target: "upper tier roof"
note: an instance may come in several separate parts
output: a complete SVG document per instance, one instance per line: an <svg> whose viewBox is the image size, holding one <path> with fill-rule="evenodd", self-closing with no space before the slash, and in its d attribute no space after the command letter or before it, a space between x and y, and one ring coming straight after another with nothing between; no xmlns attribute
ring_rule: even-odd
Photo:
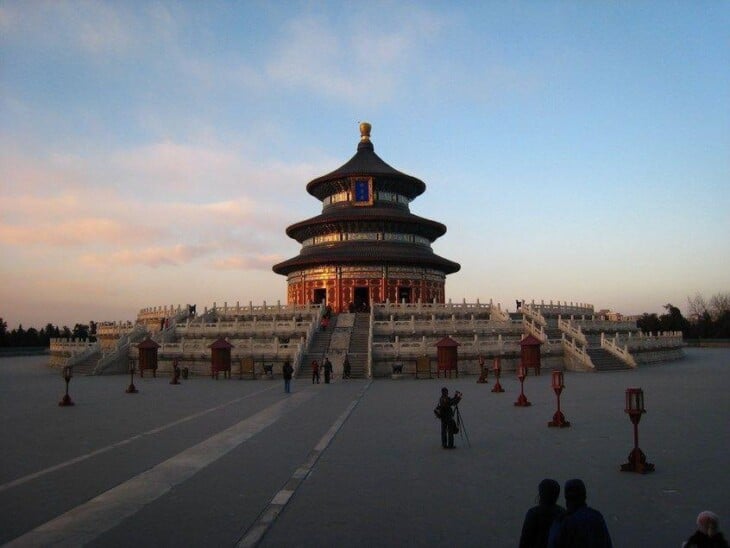
<svg viewBox="0 0 730 548"><path fill-rule="evenodd" d="M345 223L352 222L364 224L370 223L382 226L390 224L395 224L405 227L414 233L422 235L432 241L446 234L446 227L441 223L415 215L409 212L394 208L358 208L346 207L344 208L333 208L317 216L294 224L288 227L286 232L289 237L302 241L312 236L324 233L328 225L338 225L342 227Z"/></svg>
<svg viewBox="0 0 730 548"><path fill-rule="evenodd" d="M335 190L326 183L354 176L365 176L382 177L394 180L401 183L400 193L412 199L425 192L426 187L425 183L419 179L396 170L381 159L374 151L374 147L370 139L370 124L361 124L361 140L358 144L356 154L347 162L339 168L308 183L306 189L312 195L322 200Z"/></svg>

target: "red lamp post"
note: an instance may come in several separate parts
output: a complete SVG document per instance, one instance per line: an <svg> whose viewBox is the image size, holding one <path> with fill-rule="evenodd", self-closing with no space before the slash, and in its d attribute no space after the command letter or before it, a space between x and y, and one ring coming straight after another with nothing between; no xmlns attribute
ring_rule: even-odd
<svg viewBox="0 0 730 548"><path fill-rule="evenodd" d="M570 422L566 421L560 407L560 399L561 393L564 388L564 379L563 372L558 370L552 370L552 386L557 398L557 410L553 417L552 421L548 422L548 427L559 427L561 428L570 426Z"/></svg>
<svg viewBox="0 0 730 548"><path fill-rule="evenodd" d="M69 392L69 384L72 377L72 366L65 366L62 371L62 376L65 381L66 386L65 390L65 394L59 402L58 406L71 406L75 405L70 397Z"/></svg>
<svg viewBox="0 0 730 548"><path fill-rule="evenodd" d="M488 370L485 366L485 361L483 356L480 356L479 359L480 371L480 375L476 383L488 383Z"/></svg>
<svg viewBox="0 0 730 548"><path fill-rule="evenodd" d="M520 364L517 370L517 376L520 382L521 386L521 392L517 400L514 404L516 406L526 407L531 405L531 402L528 401L524 393L524 382L526 375L526 371L524 365Z"/></svg>
<svg viewBox="0 0 730 548"><path fill-rule="evenodd" d="M627 463L621 465L621 471L635 472L644 474L655 470L654 464L648 463L645 455L639 447L638 438L638 425L642 414L646 413L644 405L643 390L640 388L628 388L625 393L626 399L626 403L625 412L628 414L633 425L634 433L634 448L629 454Z"/></svg>
<svg viewBox="0 0 730 548"><path fill-rule="evenodd" d="M135 369L135 361L132 357L129 362L130 384L126 390L126 393L137 393L138 391L135 386L133 382L134 375Z"/></svg>
<svg viewBox="0 0 730 548"><path fill-rule="evenodd" d="M504 392L504 390L501 385L499 381L501 372L500 358L496 357L494 360L494 368L493 366L495 378L496 379L495 384L491 391L495 393L499 393Z"/></svg>

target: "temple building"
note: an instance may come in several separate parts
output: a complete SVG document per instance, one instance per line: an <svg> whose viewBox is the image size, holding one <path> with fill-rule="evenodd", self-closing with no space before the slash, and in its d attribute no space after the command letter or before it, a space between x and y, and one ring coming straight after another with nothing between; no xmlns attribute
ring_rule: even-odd
<svg viewBox="0 0 730 548"><path fill-rule="evenodd" d="M432 243L446 232L446 225L410 213L409 204L427 189L423 181L394 169L378 156L370 139L371 124L361 123L360 128L361 138L355 155L337 170L310 181L306 186L307 192L323 202L321 214L287 227L286 234L303 245L299 255L273 266L273 272L287 276L287 300L290 305L321 303L331 306L335 312L345 312L353 308L360 310L369 308L372 303L389 302L407 303L428 302L445 303L445 276L460 270L459 264L436 255L431 248Z"/></svg>

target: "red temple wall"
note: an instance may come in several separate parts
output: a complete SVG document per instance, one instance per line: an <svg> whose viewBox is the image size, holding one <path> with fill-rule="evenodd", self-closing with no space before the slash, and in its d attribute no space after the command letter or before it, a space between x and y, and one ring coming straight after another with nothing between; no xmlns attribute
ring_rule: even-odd
<svg viewBox="0 0 730 548"><path fill-rule="evenodd" d="M305 304L316 302L317 290L326 290L326 302L337 312L347 311L350 303L357 303L355 288L368 288L368 303L373 303L389 301L394 302L399 301L398 297L399 291L409 293L409 297L406 302L414 303L419 301L445 303L445 275L435 276L431 273L427 276L422 274L416 277L371 277L343 278L342 274L335 271L328 275L324 275L320 272L316 275L312 275L313 279L307 279L306 274L298 274L289 277L287 298L288 304Z"/></svg>

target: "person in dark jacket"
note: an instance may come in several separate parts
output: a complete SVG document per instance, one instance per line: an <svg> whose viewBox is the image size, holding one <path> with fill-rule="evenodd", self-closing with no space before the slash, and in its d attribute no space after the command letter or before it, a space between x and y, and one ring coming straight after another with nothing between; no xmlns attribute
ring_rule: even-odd
<svg viewBox="0 0 730 548"><path fill-rule="evenodd" d="M320 381L320 374L319 370L320 368L318 362L315 360L313 360L311 365L312 371L312 382L314 385L315 381L318 385Z"/></svg>
<svg viewBox="0 0 730 548"><path fill-rule="evenodd" d="M333 368L332 364L328 358L325 358L324 362L322 367L324 372L324 380L325 384L329 384L330 382L332 372Z"/></svg>
<svg viewBox="0 0 730 548"><path fill-rule="evenodd" d="M566 513L554 522L550 530L548 541L548 548L612 548L612 543L605 520L600 512L586 505L586 487L581 479L571 479L566 482L564 489L564 494L566 506Z"/></svg>
<svg viewBox="0 0 730 548"><path fill-rule="evenodd" d="M553 522L565 513L565 509L557 503L560 492L560 486L558 482L552 479L543 479L538 487L539 504L529 509L525 516L518 548L546 548L548 544L548 536Z"/></svg>
<svg viewBox="0 0 730 548"><path fill-rule="evenodd" d="M343 362L343 379L349 379L351 375L351 365L349 361L347 354Z"/></svg>
<svg viewBox="0 0 730 548"><path fill-rule="evenodd" d="M461 399L461 393L456 391L454 398L449 397L447 388L443 387L441 391L442 394L435 410L437 416L441 422L441 440L443 448L454 449L454 435L456 431L456 423L454 419L454 413L452 406L458 405Z"/></svg>
<svg viewBox="0 0 730 548"><path fill-rule="evenodd" d="M288 359L282 367L282 371L284 380L285 388L285 393L291 393L291 382L294 370Z"/></svg>
<svg viewBox="0 0 730 548"><path fill-rule="evenodd" d="M702 511L697 518L697 530L684 544L684 548L728 548L728 543L719 529L719 519L717 515L710 511Z"/></svg>

